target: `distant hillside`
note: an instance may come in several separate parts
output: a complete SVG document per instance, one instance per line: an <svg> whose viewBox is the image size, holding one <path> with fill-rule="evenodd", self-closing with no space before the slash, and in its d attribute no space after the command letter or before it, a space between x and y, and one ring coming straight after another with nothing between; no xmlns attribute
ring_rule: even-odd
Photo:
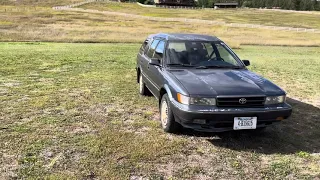
<svg viewBox="0 0 320 180"><path fill-rule="evenodd" d="M78 2L82 2L84 0L0 0L0 5L25 5L42 6L50 6L66 5Z"/></svg>

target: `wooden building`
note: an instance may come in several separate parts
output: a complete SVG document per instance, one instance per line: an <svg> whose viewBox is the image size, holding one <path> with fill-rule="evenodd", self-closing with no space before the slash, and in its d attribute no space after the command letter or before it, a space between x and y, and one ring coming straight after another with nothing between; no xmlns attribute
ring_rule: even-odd
<svg viewBox="0 0 320 180"><path fill-rule="evenodd" d="M194 0L154 0L154 3L157 5L161 5L176 6L194 6L195 4Z"/></svg>
<svg viewBox="0 0 320 180"><path fill-rule="evenodd" d="M216 8L236 8L240 5L236 2L226 2L224 3L215 3L214 6Z"/></svg>

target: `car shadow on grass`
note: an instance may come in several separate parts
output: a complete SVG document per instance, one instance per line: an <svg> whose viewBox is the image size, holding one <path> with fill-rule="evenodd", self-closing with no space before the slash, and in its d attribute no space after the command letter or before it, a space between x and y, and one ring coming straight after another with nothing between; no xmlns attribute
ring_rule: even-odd
<svg viewBox="0 0 320 180"><path fill-rule="evenodd" d="M311 153L320 153L320 108L295 100L288 98L288 103L292 105L293 109L292 116L288 119L273 125L260 132L258 131L236 131L220 133L204 133L187 130L182 134L186 135L202 137L208 137L208 141L215 146L223 147L239 151L247 151L268 154L280 153L281 154L293 154L301 151ZM216 138L209 138L214 137Z"/></svg>

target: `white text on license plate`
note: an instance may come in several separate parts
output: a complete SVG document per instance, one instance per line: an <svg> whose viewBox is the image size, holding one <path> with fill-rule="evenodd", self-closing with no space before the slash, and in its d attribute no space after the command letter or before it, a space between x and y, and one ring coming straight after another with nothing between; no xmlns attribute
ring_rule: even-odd
<svg viewBox="0 0 320 180"><path fill-rule="evenodd" d="M256 129L257 121L257 117L235 117L234 120L234 124L233 128L234 130L249 129Z"/></svg>

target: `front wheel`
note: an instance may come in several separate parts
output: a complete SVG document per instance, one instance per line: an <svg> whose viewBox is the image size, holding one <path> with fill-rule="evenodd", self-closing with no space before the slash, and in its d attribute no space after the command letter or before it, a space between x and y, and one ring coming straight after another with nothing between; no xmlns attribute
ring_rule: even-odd
<svg viewBox="0 0 320 180"><path fill-rule="evenodd" d="M161 100L160 107L160 118L162 127L165 132L173 133L177 132L181 129L181 125L175 121L173 113L171 109L170 110L168 95L166 94L164 95L163 95Z"/></svg>

